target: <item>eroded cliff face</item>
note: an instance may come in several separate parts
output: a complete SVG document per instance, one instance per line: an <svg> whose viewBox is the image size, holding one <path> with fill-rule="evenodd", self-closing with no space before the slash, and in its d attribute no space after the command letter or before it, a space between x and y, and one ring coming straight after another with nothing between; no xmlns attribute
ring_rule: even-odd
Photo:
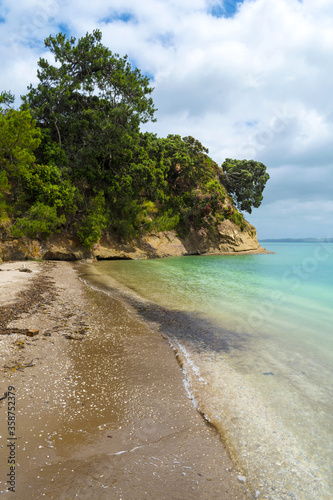
<svg viewBox="0 0 333 500"><path fill-rule="evenodd" d="M76 238L64 233L53 235L49 240L45 241L26 239L16 239L0 236L0 259L4 261L13 260L43 259L48 260L111 259L145 259L187 255L212 254L248 252L256 252L265 251L259 245L255 228L248 223L243 231L227 218L215 230L202 229L192 232L183 238L177 235L175 231L144 234L138 238L128 242L119 241L116 237L110 234L103 236L99 242L91 249L84 248Z"/></svg>

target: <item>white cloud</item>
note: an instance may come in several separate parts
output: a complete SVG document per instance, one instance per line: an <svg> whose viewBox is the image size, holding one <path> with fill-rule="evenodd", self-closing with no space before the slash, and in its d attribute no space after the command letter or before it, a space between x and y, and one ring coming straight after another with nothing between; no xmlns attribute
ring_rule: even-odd
<svg viewBox="0 0 333 500"><path fill-rule="evenodd" d="M28 84L35 80L36 62L44 50L41 40L51 33L66 29L70 35L80 36L99 27L103 33L103 42L120 55L127 53L143 72L152 75L158 122L148 128L163 136L172 133L195 136L209 148L212 156L220 163L227 157L252 157L265 163L272 174L265 193L265 208L256 210L251 218L258 221L265 237L273 222L281 216L276 201L279 196L282 204L287 199L300 207L300 214L312 188L319 194L322 185L323 201L330 202L331 196L327 188L327 179L332 178L333 152L332 137L333 107L331 96L333 77L331 66L333 47L333 3L329 0L246 0L238 6L238 13L232 17L214 17L210 14L212 7L224 4L216 0L147 0L141 3L134 0L103 0L71 2L67 0L19 0L14 3L6 0L1 3L0 17L6 19L0 25L2 43L0 89L10 89L19 95L25 92ZM313 225L313 231L323 230L330 223L331 213L324 203L321 208L321 221ZM272 172L288 169L288 184ZM299 179L301 169L309 170L310 174ZM235 2L227 0L224 5L228 10ZM121 14L127 14L127 22L122 21ZM300 215L299 223L308 224Z"/></svg>
<svg viewBox="0 0 333 500"><path fill-rule="evenodd" d="M255 217L249 216L245 218L255 225L258 232L259 238L276 238L280 237L291 238L307 238L311 237L333 238L333 230L332 225L323 223L323 213L332 219L333 215L333 202L331 201L318 199L314 200L301 200L293 198L286 198L265 204L264 211L259 211Z"/></svg>

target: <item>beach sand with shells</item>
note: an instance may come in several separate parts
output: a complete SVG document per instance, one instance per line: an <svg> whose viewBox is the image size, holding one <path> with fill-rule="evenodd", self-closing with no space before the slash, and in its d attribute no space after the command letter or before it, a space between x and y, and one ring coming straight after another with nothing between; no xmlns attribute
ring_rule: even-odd
<svg viewBox="0 0 333 500"><path fill-rule="evenodd" d="M246 487L230 459L216 431L207 424L188 399L183 382L183 375L174 354L166 340L141 320L125 303L89 288L79 280L77 271L78 265L65 262L15 262L2 264L0 274L0 399L0 464L0 493L17 499L36 498L59 499L206 499L233 500L245 498Z"/></svg>

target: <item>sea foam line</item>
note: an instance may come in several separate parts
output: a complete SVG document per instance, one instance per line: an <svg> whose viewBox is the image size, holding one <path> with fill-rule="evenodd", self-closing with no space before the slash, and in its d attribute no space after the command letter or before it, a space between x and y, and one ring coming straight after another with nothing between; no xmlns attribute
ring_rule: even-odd
<svg viewBox="0 0 333 500"><path fill-rule="evenodd" d="M195 364L189 353L185 347L181 344L174 337L167 336L167 339L177 358L181 365L183 376L183 381L187 397L191 400L193 405L196 410L202 413L198 402L193 392L189 371L193 373L197 380L206 385L207 383L205 379L201 375L199 367Z"/></svg>

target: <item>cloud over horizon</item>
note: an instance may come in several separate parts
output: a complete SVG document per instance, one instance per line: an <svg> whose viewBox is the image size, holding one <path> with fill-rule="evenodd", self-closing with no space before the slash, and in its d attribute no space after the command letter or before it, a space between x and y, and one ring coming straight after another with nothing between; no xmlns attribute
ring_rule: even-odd
<svg viewBox="0 0 333 500"><path fill-rule="evenodd" d="M257 227L259 237L332 237L333 134L333 105L331 95L333 75L331 64L333 49L333 3L329 0L318 0L315 4L309 0L246 0L242 2L210 0L148 0L140 4L134 0L86 1L70 2L66 0L19 0L14 3L4 0L0 4L1 60L0 90L12 90L17 96L26 93L27 84L36 82L37 59L46 56L43 39L60 31L78 37L97 28L103 32L103 43L121 55L128 54L130 61L150 76L154 89L153 98L157 109L157 124L147 124L146 129L164 136L170 133L194 136L209 148L211 156L220 164L227 158L253 158L266 164L271 177L265 189L263 205L247 218Z"/></svg>

